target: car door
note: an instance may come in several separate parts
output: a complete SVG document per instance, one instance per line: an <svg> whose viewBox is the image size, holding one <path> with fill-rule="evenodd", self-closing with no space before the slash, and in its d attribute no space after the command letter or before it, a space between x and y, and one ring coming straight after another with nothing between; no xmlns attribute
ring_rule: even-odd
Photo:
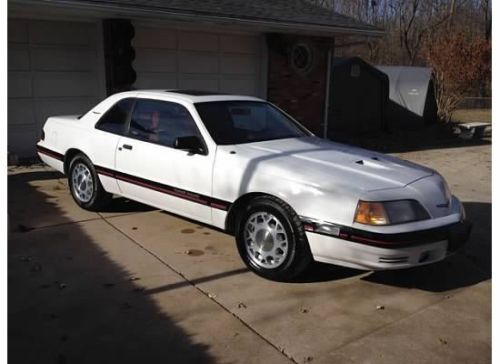
<svg viewBox="0 0 500 364"><path fill-rule="evenodd" d="M209 153L206 147L204 153L195 153L173 148L176 138L186 136L195 136L203 140L195 122L186 107L178 103L154 99L137 98L130 119L128 134L120 138L116 155L116 176L123 195L150 205L207 223L211 223L211 207L212 170L215 153Z"/></svg>
<svg viewBox="0 0 500 364"><path fill-rule="evenodd" d="M105 112L99 118L95 125L95 129L92 138L92 149L86 151L93 163L105 190L111 193L121 194L115 178L113 170L115 166L115 155L119 141L121 137L127 129L127 125L135 98L126 97L118 100Z"/></svg>

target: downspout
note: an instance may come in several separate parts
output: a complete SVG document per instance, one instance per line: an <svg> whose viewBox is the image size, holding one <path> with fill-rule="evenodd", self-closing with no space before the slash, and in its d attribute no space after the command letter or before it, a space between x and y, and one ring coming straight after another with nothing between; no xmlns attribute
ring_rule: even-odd
<svg viewBox="0 0 500 364"><path fill-rule="evenodd" d="M331 69L332 60L334 47L334 40L333 38L330 44L329 44L327 56L327 67L325 87L325 101L324 105L323 126L323 133L322 137L327 139L328 129L328 118L329 114L330 96Z"/></svg>

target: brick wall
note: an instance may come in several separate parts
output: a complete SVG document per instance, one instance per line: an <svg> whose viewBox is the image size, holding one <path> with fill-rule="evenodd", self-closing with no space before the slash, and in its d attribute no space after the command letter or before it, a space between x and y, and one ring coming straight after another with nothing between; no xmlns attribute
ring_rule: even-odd
<svg viewBox="0 0 500 364"><path fill-rule="evenodd" d="M327 69L327 61L328 47L332 40L328 38L286 35L269 34L267 38L269 63L268 68L268 99L298 120L310 130L319 136L322 136L323 121L325 101L325 85ZM293 67L291 61L291 53L294 46L299 43L306 44L311 50L313 58L311 67L306 71L300 71Z"/></svg>

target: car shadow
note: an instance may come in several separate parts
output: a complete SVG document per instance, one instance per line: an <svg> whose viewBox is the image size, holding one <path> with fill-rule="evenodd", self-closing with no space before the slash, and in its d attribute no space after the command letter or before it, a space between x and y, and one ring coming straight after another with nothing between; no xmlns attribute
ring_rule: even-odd
<svg viewBox="0 0 500 364"><path fill-rule="evenodd" d="M294 279L291 283L309 283L324 282L340 280L358 276L367 273L365 271L354 269L323 263L317 262L313 262L306 270L302 275Z"/></svg>
<svg viewBox="0 0 500 364"><path fill-rule="evenodd" d="M157 210L156 208L131 200L127 198L115 196L108 205L100 209L99 212L106 213L122 213L141 212L145 212Z"/></svg>
<svg viewBox="0 0 500 364"><path fill-rule="evenodd" d="M210 346L203 342L197 333L187 330L175 307L164 298L161 305L158 296L143 294L149 277L141 277L133 260L124 257L118 244L125 244L99 219L74 219L79 215L68 210L54 195L67 188L58 174L50 171L27 171L8 176L8 205L10 212L17 207L29 210L29 214L9 213L9 225L17 226L20 221L33 228L19 230L9 228L7 249L8 273L8 361L14 363L91 363L218 363L211 352ZM194 305L191 311L187 305L182 315L194 316L208 314ZM57 221L54 225L37 228L41 221L47 221L47 216L51 219L57 217ZM129 211L128 202L117 202L114 210ZM173 275L171 282L176 284L177 280ZM196 330L203 334L203 326ZM55 180L51 185L46 180Z"/></svg>

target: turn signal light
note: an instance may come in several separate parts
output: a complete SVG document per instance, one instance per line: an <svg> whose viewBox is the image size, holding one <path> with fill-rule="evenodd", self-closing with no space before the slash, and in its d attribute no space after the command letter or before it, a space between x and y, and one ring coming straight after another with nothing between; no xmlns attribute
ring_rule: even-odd
<svg viewBox="0 0 500 364"><path fill-rule="evenodd" d="M377 225L385 225L389 224L389 220L382 202L373 202L359 201L357 207L354 221L362 224Z"/></svg>

